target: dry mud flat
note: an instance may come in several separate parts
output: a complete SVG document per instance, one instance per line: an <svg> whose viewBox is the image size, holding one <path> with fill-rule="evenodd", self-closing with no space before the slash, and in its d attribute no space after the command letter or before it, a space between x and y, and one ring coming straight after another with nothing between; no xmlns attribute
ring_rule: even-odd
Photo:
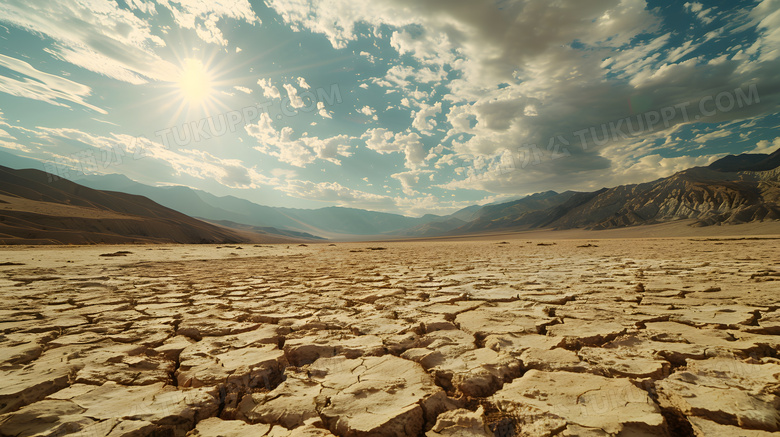
<svg viewBox="0 0 780 437"><path fill-rule="evenodd" d="M0 267L0 436L226 436L604 436L763 436L780 431L780 304L780 239L731 240L682 238L661 240L511 241L357 244L232 248L203 247L58 249L54 248L2 249L0 263L19 263Z"/></svg>

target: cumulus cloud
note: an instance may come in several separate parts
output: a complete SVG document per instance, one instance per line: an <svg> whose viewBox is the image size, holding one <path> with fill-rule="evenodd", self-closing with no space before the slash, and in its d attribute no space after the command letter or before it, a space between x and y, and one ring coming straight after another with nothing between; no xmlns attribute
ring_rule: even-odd
<svg viewBox="0 0 780 437"><path fill-rule="evenodd" d="M360 53L359 51L359 55L365 57L370 63L375 64L376 62L376 58L370 53L365 51L361 51Z"/></svg>
<svg viewBox="0 0 780 437"><path fill-rule="evenodd" d="M382 154L386 154L399 152L405 154L405 164L407 168L414 170L425 165L426 153L420 137L417 133L395 133L383 128L368 129L361 137L365 142L368 148Z"/></svg>
<svg viewBox="0 0 780 437"><path fill-rule="evenodd" d="M630 41L634 36L657 25L659 20L645 9L645 3L640 0L617 0L592 2L588 4L520 1L511 3L474 2L467 0L455 0L411 3L401 0L390 1L379 4L368 4L354 0L333 0L321 2L269 0L268 4L278 12L286 22L324 34L335 48L342 48L357 38L356 25L361 22L377 28L383 24L402 29L408 26L417 26L425 31L414 37L404 30L394 33L390 41L401 54L408 54L428 63L450 64L455 60L454 52L461 52L463 62L470 64L466 69L471 80L494 82L497 78L510 79L519 64L562 44L568 44L577 39L586 44L602 43L615 47Z"/></svg>
<svg viewBox="0 0 780 437"><path fill-rule="evenodd" d="M212 0L208 1L196 0L158 0L158 3L170 10L176 23L182 28L193 29L201 40L206 42L225 46L229 43L217 26L219 20L231 19L245 22L254 25L260 23L247 0Z"/></svg>
<svg viewBox="0 0 780 437"><path fill-rule="evenodd" d="M325 105L324 102L320 101L321 102L317 102L317 106L318 114L324 118L332 119L332 113L325 109Z"/></svg>
<svg viewBox="0 0 780 437"><path fill-rule="evenodd" d="M390 43L401 57L382 75L369 79L372 84L402 92L401 105L415 109L409 128L428 136L434 128L444 127L454 155L441 161L442 166L461 160L473 168L479 161L498 166L523 150L540 150L546 162L525 173L545 172L534 180L549 181L548 175L568 174L565 178L555 176L555 186L572 189L589 178L604 186L611 171L620 171L619 157L607 146L635 142L643 144L640 155L652 155L653 142L640 143L657 132L695 123L694 115L709 123L743 119L773 111L780 102L780 87L775 72L780 68L780 14L773 0L764 0L748 6L746 13L727 15L691 2L685 8L703 22L716 19L724 34L754 28L757 40L732 48L709 45L719 37L702 31L679 45L672 33L663 32L661 13L642 0L602 0L584 3L522 1L502 3L455 0L412 3L396 0L369 5L351 0L332 0L321 2L269 0L268 4L296 28L324 34L337 49L361 37L357 25L391 30ZM367 147L380 153L405 153L408 170L421 168L419 136L400 141L387 129L369 129L361 136ZM633 136L613 131L608 127L627 117L686 103L691 105L690 119L683 119L679 110L674 118L651 129L643 128ZM760 98L745 106L706 117L695 109L701 99L758 83ZM485 189L506 193L540 185L515 175L479 184ZM434 97L434 85L441 82L448 92ZM588 140L580 145L576 133L586 129ZM596 142L605 125L608 139ZM440 113L447 121L437 122Z"/></svg>
<svg viewBox="0 0 780 437"><path fill-rule="evenodd" d="M348 157L352 155L350 151L351 146L349 144L351 137L343 134L323 139L315 137L306 137L301 140L313 150L317 158L329 161L340 166L341 160L337 157Z"/></svg>
<svg viewBox="0 0 780 437"><path fill-rule="evenodd" d="M392 174L391 177L397 180L401 183L403 193L409 196L414 196L420 194L414 189L420 181L420 177L423 175L429 175L435 173L431 170L415 170L413 171L409 171Z"/></svg>
<svg viewBox="0 0 780 437"><path fill-rule="evenodd" d="M769 154L773 153L778 150L780 150L780 137L776 137L773 141L763 140L757 142L756 147L749 151L749 153L758 153Z"/></svg>
<svg viewBox="0 0 780 437"><path fill-rule="evenodd" d="M419 131L428 135L432 135L430 131L437 125L436 121L430 118L442 112L442 102L439 101L432 105L423 104L417 112L413 113L413 119L412 126Z"/></svg>
<svg viewBox="0 0 780 437"><path fill-rule="evenodd" d="M258 141L259 145L254 148L262 153L278 158L281 162L285 162L298 167L304 167L315 160L315 156L312 150L307 147L303 141L291 139L294 133L291 127L285 126L278 132L274 127L270 117L266 113L262 113L257 123L245 125L245 129L247 133Z"/></svg>
<svg viewBox="0 0 780 437"><path fill-rule="evenodd" d="M347 157L351 155L349 142L353 139L346 135L339 135L327 138L312 137L305 135L296 138L293 129L287 125L279 131L276 130L270 117L267 113L262 113L257 123L246 125L244 130L258 141L259 145L253 148L263 153L275 157L281 161L299 167L304 167L318 159L325 160L340 165L342 160L338 157Z"/></svg>
<svg viewBox="0 0 780 437"><path fill-rule="evenodd" d="M263 92L264 96L269 99L280 99L281 95L279 90L276 86L272 85L270 79L259 79L257 82Z"/></svg>
<svg viewBox="0 0 780 437"><path fill-rule="evenodd" d="M283 87L286 91L288 96L289 102L291 107L297 109L306 106L302 98L298 95L298 91L293 85L289 84L283 84Z"/></svg>

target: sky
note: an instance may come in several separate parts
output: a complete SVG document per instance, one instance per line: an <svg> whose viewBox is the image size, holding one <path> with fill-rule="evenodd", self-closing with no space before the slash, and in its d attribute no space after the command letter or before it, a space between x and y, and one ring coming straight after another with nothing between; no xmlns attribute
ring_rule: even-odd
<svg viewBox="0 0 780 437"><path fill-rule="evenodd" d="M3 0L0 4L0 150L39 161L41 170L75 180L82 174L121 174L148 185L184 185L221 195L232 195L265 205L304 208L343 206L413 215L448 214L466 206L496 202L548 190L587 190L652 180L732 154L771 152L780 146L780 0L684 2L629 0L535 1L481 0Z"/></svg>

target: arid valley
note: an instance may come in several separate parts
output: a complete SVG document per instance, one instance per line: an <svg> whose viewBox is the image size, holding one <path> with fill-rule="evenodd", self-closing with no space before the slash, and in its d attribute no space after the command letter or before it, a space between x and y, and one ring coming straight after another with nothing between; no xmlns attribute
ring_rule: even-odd
<svg viewBox="0 0 780 437"><path fill-rule="evenodd" d="M780 0L678 1L640 0L0 0L0 437L764 437L780 432Z"/></svg>
<svg viewBox="0 0 780 437"><path fill-rule="evenodd" d="M723 237L544 239L517 236L500 240L223 246L160 245L16 247L4 248L0 278L2 377L0 432L1 436L185 436L484 436L489 435L560 436L652 435L763 436L779 431L780 319L777 296L780 291L780 239L771 236Z"/></svg>

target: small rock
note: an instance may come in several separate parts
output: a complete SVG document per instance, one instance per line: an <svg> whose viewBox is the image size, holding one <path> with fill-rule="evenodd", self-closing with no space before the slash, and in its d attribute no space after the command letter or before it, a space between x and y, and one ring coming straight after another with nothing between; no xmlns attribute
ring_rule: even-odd
<svg viewBox="0 0 780 437"><path fill-rule="evenodd" d="M486 426L484 419L484 408L480 406L476 411L472 411L464 409L457 409L441 413L437 418L437 422L431 430L426 433L426 437L449 436L454 437L467 436L480 437L478 436L493 437L494 433Z"/></svg>

